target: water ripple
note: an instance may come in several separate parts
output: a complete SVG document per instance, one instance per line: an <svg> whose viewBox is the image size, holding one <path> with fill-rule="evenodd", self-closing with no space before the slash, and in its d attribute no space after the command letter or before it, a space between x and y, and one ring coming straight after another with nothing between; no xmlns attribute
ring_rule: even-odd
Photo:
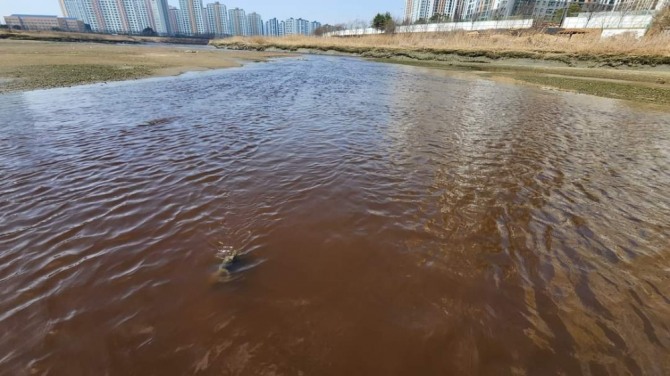
<svg viewBox="0 0 670 376"><path fill-rule="evenodd" d="M0 112L4 117L0 145L0 367L11 374L166 374L445 374L670 374L670 152L668 112L635 108L623 102L566 93L549 92L418 68L385 65L348 58L311 57L176 77L0 96ZM239 263L222 269L219 250L239 253Z"/></svg>

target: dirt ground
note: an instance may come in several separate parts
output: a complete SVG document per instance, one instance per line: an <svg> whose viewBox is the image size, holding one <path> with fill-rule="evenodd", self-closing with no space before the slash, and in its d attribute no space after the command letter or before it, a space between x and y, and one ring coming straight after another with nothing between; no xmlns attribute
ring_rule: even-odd
<svg viewBox="0 0 670 376"><path fill-rule="evenodd" d="M190 71L236 67L250 61L265 61L270 58L287 55L279 53L236 51L224 51L202 46L142 45L128 45L26 41L0 40L0 92L70 86L88 83L136 79L145 77L175 75Z"/></svg>

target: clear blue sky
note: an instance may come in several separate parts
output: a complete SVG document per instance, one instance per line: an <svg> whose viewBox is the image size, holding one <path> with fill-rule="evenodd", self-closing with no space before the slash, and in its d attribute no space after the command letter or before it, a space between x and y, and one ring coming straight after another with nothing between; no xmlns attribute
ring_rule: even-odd
<svg viewBox="0 0 670 376"><path fill-rule="evenodd" d="M316 20L326 23L345 23L349 21L360 20L370 21L376 12L389 11L395 16L400 16L404 6L404 0L268 0L217 0L230 7L240 7L249 12L255 11L261 14L264 19L275 17L282 19L293 17L300 17L311 20ZM0 18L13 13L57 15L61 15L60 8L58 0L0 0ZM168 0L170 4L178 6L178 0ZM204 4L216 1L216 0L203 0Z"/></svg>

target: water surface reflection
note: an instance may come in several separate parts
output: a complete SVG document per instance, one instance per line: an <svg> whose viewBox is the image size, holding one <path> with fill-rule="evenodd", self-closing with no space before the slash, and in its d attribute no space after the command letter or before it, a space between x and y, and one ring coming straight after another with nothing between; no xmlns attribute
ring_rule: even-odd
<svg viewBox="0 0 670 376"><path fill-rule="evenodd" d="M0 111L5 121L0 137L0 365L12 374L320 374L665 374L670 372L670 230L670 133L668 112L633 109L622 102L448 75L442 72L342 58L313 57L177 77L0 96ZM228 283L216 283L217 251L228 247L244 252Z"/></svg>

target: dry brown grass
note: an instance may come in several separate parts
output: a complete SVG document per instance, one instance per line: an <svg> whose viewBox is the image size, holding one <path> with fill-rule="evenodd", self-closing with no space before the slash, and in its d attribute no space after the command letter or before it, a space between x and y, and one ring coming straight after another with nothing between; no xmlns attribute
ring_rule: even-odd
<svg viewBox="0 0 670 376"><path fill-rule="evenodd" d="M637 40L631 36L624 35L612 38L601 39L597 30L581 35L551 35L539 32L505 33L476 33L461 32L439 33L420 33L338 38L333 37L327 38L300 36L294 36L275 38L254 37L250 38L234 38L212 41L213 45L226 46L245 45L250 48L265 46L289 49L310 48L317 48L321 50L335 50L339 51L369 49L380 49L419 51L423 50L448 51L478 51L547 53L597 55L623 55L670 56L670 35L657 35Z"/></svg>
<svg viewBox="0 0 670 376"><path fill-rule="evenodd" d="M190 44L206 44L206 40L201 39L187 38L154 37L142 36L117 35L90 33L61 32L53 31L27 31L5 30L0 30L0 39L26 40L45 41L74 42L116 43L132 44L149 43L167 43Z"/></svg>
<svg viewBox="0 0 670 376"><path fill-rule="evenodd" d="M650 26L648 33L649 36L656 36L665 33L666 35L670 35L670 5L665 7L654 16L654 20Z"/></svg>
<svg viewBox="0 0 670 376"><path fill-rule="evenodd" d="M670 80L670 35L661 34L640 39L624 35L615 38L601 39L598 31L572 35L550 35L538 32L526 31L514 33L470 33L466 32L382 35L342 38L327 38L296 36L277 38L256 37L215 40L210 43L221 48L269 51L276 49L312 53L347 53L383 61L475 74L486 77L606 97L639 101L662 105L670 104L670 89L667 85Z"/></svg>

